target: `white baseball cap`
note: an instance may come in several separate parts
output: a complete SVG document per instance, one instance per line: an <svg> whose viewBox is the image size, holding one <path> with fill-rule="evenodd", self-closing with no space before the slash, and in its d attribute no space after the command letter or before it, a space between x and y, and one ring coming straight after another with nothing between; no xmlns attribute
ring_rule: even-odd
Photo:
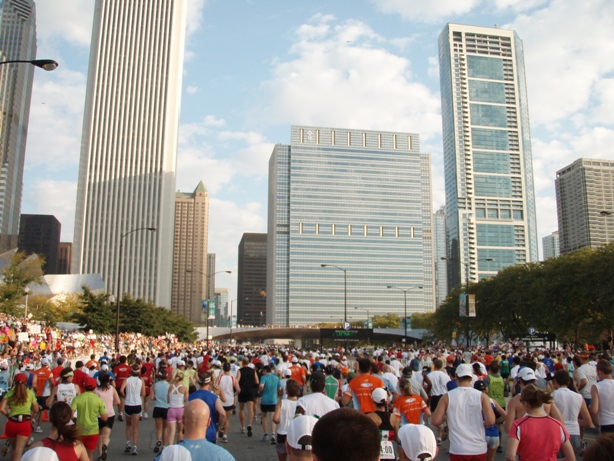
<svg viewBox="0 0 614 461"><path fill-rule="evenodd" d="M524 367L518 371L518 377L524 381L535 381L536 377L534 372L531 368L527 367Z"/></svg>
<svg viewBox="0 0 614 461"><path fill-rule="evenodd" d="M290 377L292 374L291 370L287 369L285 369L283 375L286 377Z"/></svg>
<svg viewBox="0 0 614 461"><path fill-rule="evenodd" d="M302 415L292 420L287 429L287 436L286 440L289 446L292 448L300 450L312 450L311 444L302 444L298 442L305 436L311 436L313 428L318 421L319 420L312 416Z"/></svg>
<svg viewBox="0 0 614 461"><path fill-rule="evenodd" d="M459 377L473 376L473 371L472 367L468 364L463 363L459 365L456 369L456 376Z"/></svg>
<svg viewBox="0 0 614 461"><path fill-rule="evenodd" d="M45 357L44 356L41 360L41 365L49 365L49 360Z"/></svg>
<svg viewBox="0 0 614 461"><path fill-rule="evenodd" d="M401 427L398 432L398 437L401 443L402 448L406 456L412 461L416 461L423 458L418 457L425 454L434 459L437 454L437 442L434 434L432 430L426 426L422 425L408 424Z"/></svg>
<svg viewBox="0 0 614 461"><path fill-rule="evenodd" d="M292 363L298 363L298 361L297 357L293 357L292 359Z"/></svg>
<svg viewBox="0 0 614 461"><path fill-rule="evenodd" d="M377 404L381 404L387 402L388 396L388 395L385 389L381 388L376 388L372 393L372 397L373 401Z"/></svg>

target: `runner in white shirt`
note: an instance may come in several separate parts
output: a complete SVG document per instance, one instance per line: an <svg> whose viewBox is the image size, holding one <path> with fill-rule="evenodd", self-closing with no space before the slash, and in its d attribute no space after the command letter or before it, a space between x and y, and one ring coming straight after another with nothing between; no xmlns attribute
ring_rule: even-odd
<svg viewBox="0 0 614 461"><path fill-rule="evenodd" d="M225 362L222 369L223 373L216 379L216 388L222 392L224 398L220 398L226 414L225 425L219 427L219 434L222 438L222 442L227 443L228 439L227 435L230 431L230 417L236 408L235 403L235 394L238 394L241 390L238 383L231 373L231 363Z"/></svg>
<svg viewBox="0 0 614 461"><path fill-rule="evenodd" d="M570 436L570 441L577 458L582 451L581 428L586 428L591 426L591 417L585 402L581 395L568 389L571 379L567 371L562 369L555 372L553 381L555 390L554 394L554 402L561 413L563 417L565 427Z"/></svg>

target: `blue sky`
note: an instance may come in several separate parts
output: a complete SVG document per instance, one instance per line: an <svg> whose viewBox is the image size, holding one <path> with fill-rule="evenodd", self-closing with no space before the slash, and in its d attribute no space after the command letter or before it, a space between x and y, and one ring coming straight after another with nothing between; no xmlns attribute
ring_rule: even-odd
<svg viewBox="0 0 614 461"><path fill-rule="evenodd" d="M556 171L580 157L614 158L614 31L614 3L610 0L339 0L320 1L278 0L188 0L189 8L177 166L177 190L192 191L202 179L211 196L209 251L217 254L217 270L233 270L233 276L219 275L216 285L229 287L232 300L236 292L237 248L243 232L266 232L268 159L275 143L288 144L291 124L306 124L344 128L397 130L420 133L423 152L432 153L433 210L445 203L442 154L437 37L447 22L514 28L524 41L528 85L540 245L542 237L557 229L554 181ZM38 58L56 58L61 67L50 73L37 70L34 85L24 181L23 213L54 214L62 222L62 241L72 241L83 110L94 0L37 0Z"/></svg>

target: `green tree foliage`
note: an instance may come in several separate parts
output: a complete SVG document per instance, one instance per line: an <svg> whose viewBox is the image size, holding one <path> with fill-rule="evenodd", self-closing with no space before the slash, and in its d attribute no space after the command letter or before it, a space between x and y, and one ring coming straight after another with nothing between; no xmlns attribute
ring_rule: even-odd
<svg viewBox="0 0 614 461"><path fill-rule="evenodd" d="M25 289L31 283L41 283L42 272L41 267L41 259L34 255L28 257L25 252L16 252L10 259L0 275L0 304L2 311L10 315L23 315L24 298L26 293Z"/></svg>
<svg viewBox="0 0 614 461"><path fill-rule="evenodd" d="M397 314L389 313L385 315L377 315L373 316L373 328L401 328L401 318Z"/></svg>
<svg viewBox="0 0 614 461"><path fill-rule="evenodd" d="M33 314L33 319L39 321L43 321L48 325L54 326L59 322L72 322L74 317L82 310L82 306L79 295L75 294L66 295L57 297L41 296L29 296L29 313Z"/></svg>
<svg viewBox="0 0 614 461"><path fill-rule="evenodd" d="M196 334L194 325L183 317L175 314L168 309L156 306L150 302L133 298L127 294L123 295L120 307L119 325L120 333L140 333L147 336L160 336L168 333L175 334L182 341L190 342L196 340ZM111 303L107 293L95 294L85 286L81 298L83 310L75 315L74 320L88 329L91 329L98 333L115 334L116 305Z"/></svg>
<svg viewBox="0 0 614 461"><path fill-rule="evenodd" d="M460 317L458 312L459 294L464 292L464 288L453 290L443 304L432 316L427 327L434 337L444 340L450 340L453 332L457 332L457 338L463 337L468 324L471 335L486 338L498 333L508 340L526 333L529 326L540 332L547 332L555 334L559 342L572 344L580 347L586 343L597 343L602 336L610 334L614 329L614 252L614 243L595 249L586 248L542 262L506 267L495 276L470 285L468 292L476 295L477 316L468 320Z"/></svg>

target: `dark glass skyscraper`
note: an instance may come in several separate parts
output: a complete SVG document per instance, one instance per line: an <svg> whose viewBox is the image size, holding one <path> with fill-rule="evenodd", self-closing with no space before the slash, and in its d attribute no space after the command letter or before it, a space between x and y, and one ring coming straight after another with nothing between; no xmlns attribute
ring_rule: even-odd
<svg viewBox="0 0 614 461"><path fill-rule="evenodd" d="M515 31L453 24L447 24L439 38L439 49L446 198L447 255L449 274L449 289L466 283L467 275L472 282L495 274L501 269L508 266L538 260L538 251L533 174L527 95L522 43Z"/></svg>
<svg viewBox="0 0 614 461"><path fill-rule="evenodd" d="M237 304L237 319L239 324L260 325L265 323L266 306L267 256L267 234L257 233L244 233L239 246L238 269Z"/></svg>

